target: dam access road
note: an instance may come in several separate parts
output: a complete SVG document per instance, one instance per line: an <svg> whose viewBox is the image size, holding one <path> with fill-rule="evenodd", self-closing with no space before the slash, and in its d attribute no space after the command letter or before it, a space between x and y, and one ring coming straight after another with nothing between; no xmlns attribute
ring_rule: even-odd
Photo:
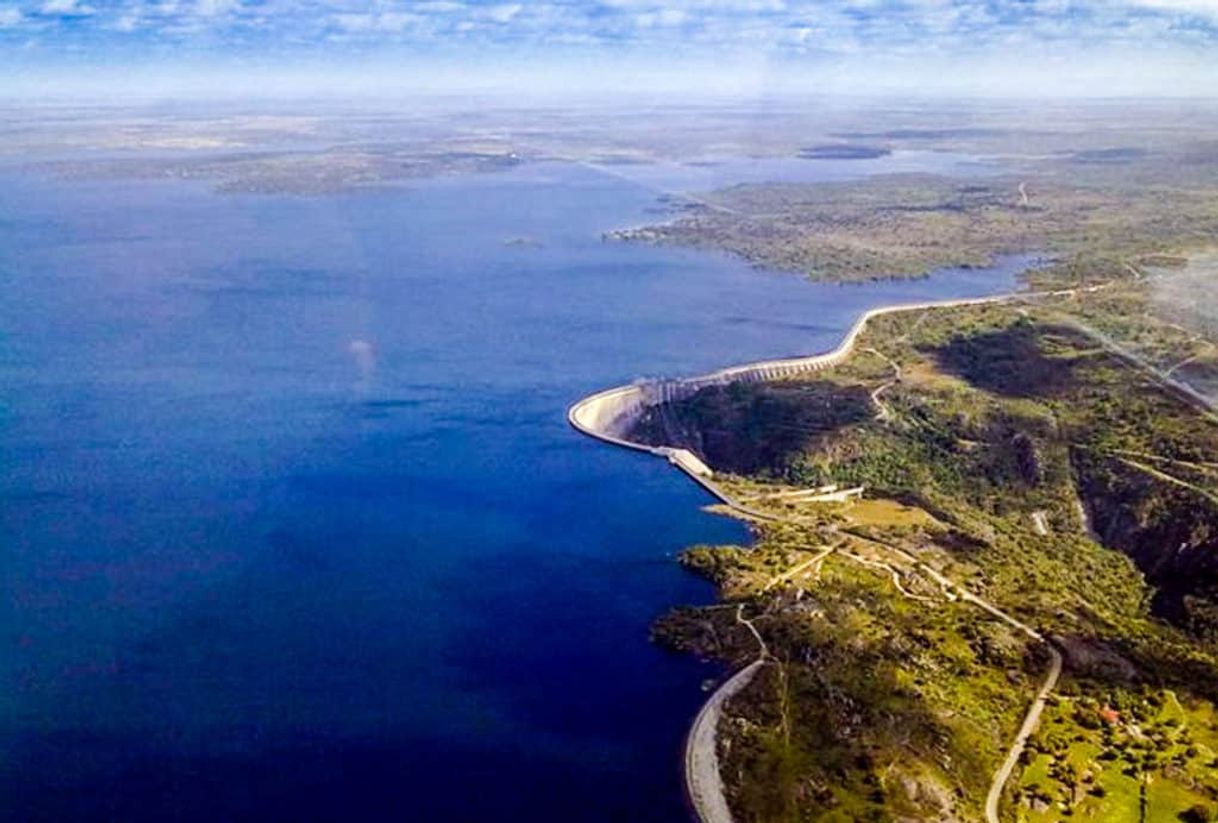
<svg viewBox="0 0 1218 823"><path fill-rule="evenodd" d="M1048 292L1017 292L989 297L893 305L869 310L860 316L835 349L818 355L765 361L726 368L706 375L660 385L643 383L617 387L588 396L570 407L566 416L571 426L583 434L606 443L663 457L735 512L747 518L781 522L786 519L742 505L713 482L713 471L684 448L648 445L628 439L632 425L650 406L687 397L705 386L742 382L762 382L818 372L840 365L854 352L859 338L871 320L888 314L1073 296L1081 291L1094 292L1106 286L1097 286ZM758 634L759 656L719 686L699 711L687 736L684 755L686 792L699 823L735 823L725 795L718 757L718 726L726 701L746 688L769 658L765 643ZM998 807L1006 783L1037 724L1047 699L1055 686L1062 670L1062 656L1044 636L920 561L892 547L887 547L903 555L943 587L1046 647L1051 659L1049 669L1001 766L994 774L985 805L986 823L1000 823Z"/></svg>

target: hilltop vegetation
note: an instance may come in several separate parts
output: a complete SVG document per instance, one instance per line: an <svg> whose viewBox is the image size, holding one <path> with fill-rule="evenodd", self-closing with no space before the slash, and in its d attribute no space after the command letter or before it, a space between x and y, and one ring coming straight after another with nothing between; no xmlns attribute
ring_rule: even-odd
<svg viewBox="0 0 1218 823"><path fill-rule="evenodd" d="M709 387L675 409L665 406L654 408L639 422L636 436L650 443L680 443L691 447L713 465L736 473L751 473L783 466L800 453L818 433L827 434L841 427L866 419L872 413L867 391L859 386L829 386L813 383L771 385L736 383Z"/></svg>

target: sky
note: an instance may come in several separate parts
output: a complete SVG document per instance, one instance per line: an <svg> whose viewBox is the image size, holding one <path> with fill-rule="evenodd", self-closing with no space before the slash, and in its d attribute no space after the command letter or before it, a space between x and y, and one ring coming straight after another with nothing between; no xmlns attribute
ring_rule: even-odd
<svg viewBox="0 0 1218 823"><path fill-rule="evenodd" d="M677 91L732 94L765 92L888 93L1218 96L1218 0L669 0L545 0L538 2L484 0L0 0L0 94L52 95L74 91L108 93L213 93L313 91L386 93L426 90L544 90L625 91L647 85Z"/></svg>

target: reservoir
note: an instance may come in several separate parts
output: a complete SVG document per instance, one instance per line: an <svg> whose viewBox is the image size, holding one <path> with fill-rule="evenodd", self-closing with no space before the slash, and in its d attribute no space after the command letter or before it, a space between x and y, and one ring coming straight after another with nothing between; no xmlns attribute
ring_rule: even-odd
<svg viewBox="0 0 1218 823"><path fill-rule="evenodd" d="M683 821L679 756L683 734L702 700L701 682L721 670L652 647L647 626L669 606L709 601L710 586L680 570L674 556L687 544L747 541L741 525L699 511L707 496L663 461L597 444L567 428L565 409L586 393L641 377L680 376L763 358L829 349L862 310L882 304L997 293L1014 287L1017 260L991 270L945 271L923 280L843 286L819 285L710 253L603 242L603 232L657 220L657 187L696 184L707 172L530 164L514 170L322 197L230 196L187 182L64 182L6 171L0 184L0 571L4 641L0 706L0 817L13 820ZM862 161L801 161L801 180L910 168L909 156ZM746 180L759 172L745 164L722 171Z"/></svg>

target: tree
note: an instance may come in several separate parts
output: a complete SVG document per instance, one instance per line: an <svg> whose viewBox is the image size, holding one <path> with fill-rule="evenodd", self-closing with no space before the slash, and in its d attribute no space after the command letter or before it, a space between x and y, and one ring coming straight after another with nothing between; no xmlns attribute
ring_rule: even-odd
<svg viewBox="0 0 1218 823"><path fill-rule="evenodd" d="M1179 813L1178 818L1185 823L1210 823L1213 819L1210 809L1203 804L1197 804Z"/></svg>

